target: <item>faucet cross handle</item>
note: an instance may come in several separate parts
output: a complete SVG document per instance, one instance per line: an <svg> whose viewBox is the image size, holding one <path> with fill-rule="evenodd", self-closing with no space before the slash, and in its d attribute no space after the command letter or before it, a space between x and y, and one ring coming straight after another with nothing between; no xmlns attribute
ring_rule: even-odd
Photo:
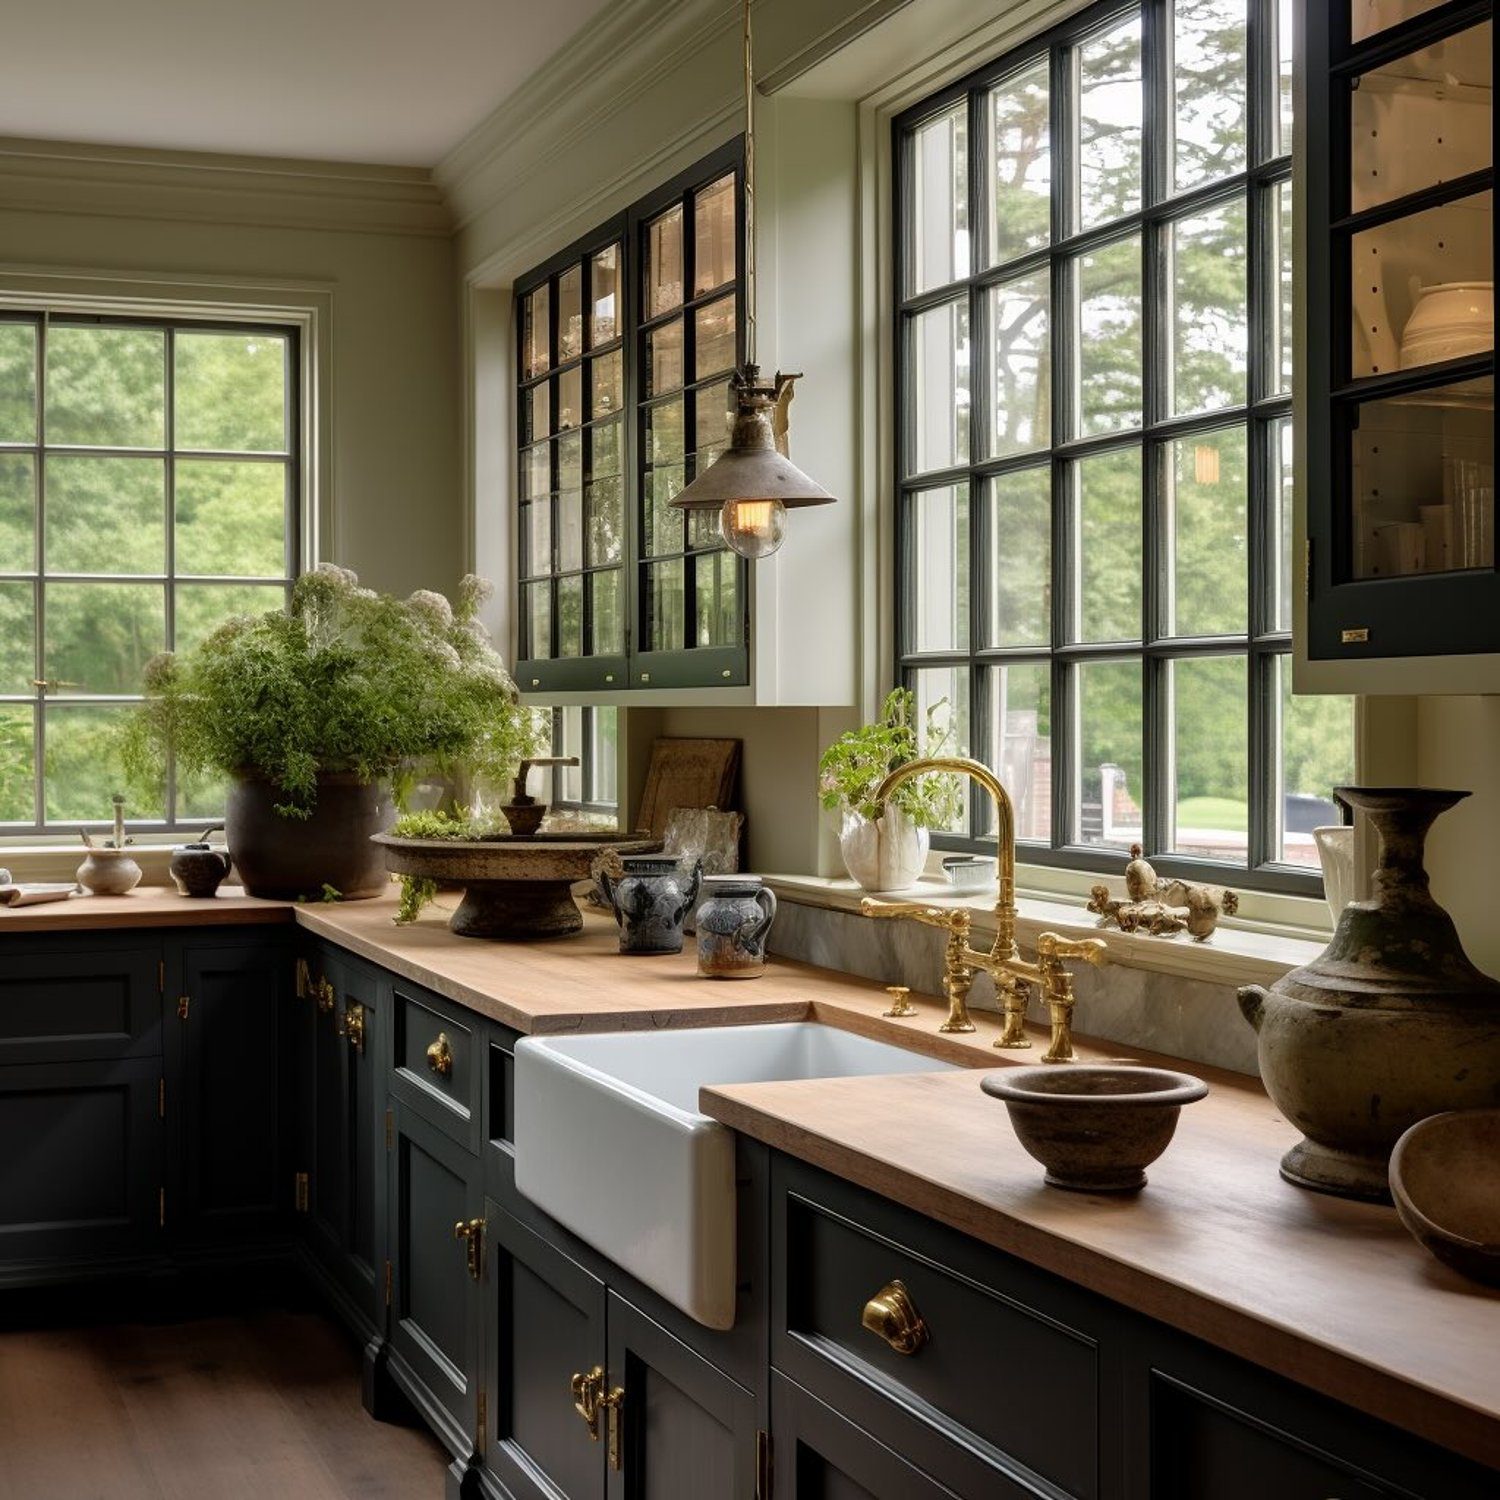
<svg viewBox="0 0 1500 1500"><path fill-rule="evenodd" d="M1109 963L1108 944L1099 938L1066 939L1057 934L1048 932L1038 935L1038 953L1041 958L1051 960L1080 960L1096 967L1101 967Z"/></svg>

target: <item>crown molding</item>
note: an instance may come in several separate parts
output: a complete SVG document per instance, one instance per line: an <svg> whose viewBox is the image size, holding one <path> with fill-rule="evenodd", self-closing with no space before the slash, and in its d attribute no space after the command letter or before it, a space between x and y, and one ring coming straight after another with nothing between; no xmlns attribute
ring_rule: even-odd
<svg viewBox="0 0 1500 1500"><path fill-rule="evenodd" d="M448 237L453 231L452 216L430 172L424 169L307 160L164 151L0 136L0 209L343 232Z"/></svg>

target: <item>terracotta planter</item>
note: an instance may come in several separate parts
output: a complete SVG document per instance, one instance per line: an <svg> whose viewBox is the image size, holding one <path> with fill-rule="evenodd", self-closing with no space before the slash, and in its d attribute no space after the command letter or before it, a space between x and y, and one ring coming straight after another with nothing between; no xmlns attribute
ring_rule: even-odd
<svg viewBox="0 0 1500 1500"><path fill-rule="evenodd" d="M372 898L385 892L390 884L382 849L371 841L373 835L387 830L394 818L394 808L385 783L363 783L351 775L319 776L314 811L309 819L283 818L274 807L285 795L268 781L255 777L237 777L231 786L225 820L226 843L247 894L270 899L321 899L330 887L346 900Z"/></svg>
<svg viewBox="0 0 1500 1500"><path fill-rule="evenodd" d="M841 824L840 839L841 853L850 877L864 889L874 893L899 891L914 885L923 872L929 848L929 831L916 825L895 807L888 807L881 818L872 821L853 811L845 811Z"/></svg>
<svg viewBox="0 0 1500 1500"><path fill-rule="evenodd" d="M1316 959L1266 989L1252 985L1239 991L1240 1007L1257 1032L1261 1075L1272 1100L1305 1137L1282 1158L1281 1173L1290 1182L1343 1196L1389 1202L1388 1160L1398 1138L1414 1123L1442 1111L1500 1105L1500 985L1469 963L1450 917L1431 896L1422 854L1431 821L1468 793L1425 789L1339 788L1339 795L1370 816L1382 837L1374 900L1344 906L1330 944Z"/></svg>

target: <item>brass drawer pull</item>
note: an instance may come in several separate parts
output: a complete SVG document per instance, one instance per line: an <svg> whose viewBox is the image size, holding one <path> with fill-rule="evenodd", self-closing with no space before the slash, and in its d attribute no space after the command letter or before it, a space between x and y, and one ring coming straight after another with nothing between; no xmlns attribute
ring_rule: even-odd
<svg viewBox="0 0 1500 1500"><path fill-rule="evenodd" d="M447 1034L440 1032L436 1040L427 1047L425 1056L429 1069L440 1076L445 1077L451 1076L453 1069L453 1054Z"/></svg>
<svg viewBox="0 0 1500 1500"><path fill-rule="evenodd" d="M336 993L334 985L325 977L320 977L314 982L313 991L319 1013L328 1014L334 1010L336 1001Z"/></svg>
<svg viewBox="0 0 1500 1500"><path fill-rule="evenodd" d="M929 1338L928 1326L915 1308L904 1282L896 1278L866 1303L862 1317L863 1327L882 1338L895 1352L905 1355L914 1355L923 1347Z"/></svg>
<svg viewBox="0 0 1500 1500"><path fill-rule="evenodd" d="M483 1265L483 1237L485 1222L483 1218L477 1218L467 1221L458 1221L454 1226L454 1238L465 1242L466 1261L468 1272L472 1279L477 1282L482 1279Z"/></svg>
<svg viewBox="0 0 1500 1500"><path fill-rule="evenodd" d="M596 1365L587 1374L573 1373L571 1381L571 1392L575 1410L586 1424L591 1441L597 1442L599 1438L599 1416L604 1393L604 1373L602 1367Z"/></svg>
<svg viewBox="0 0 1500 1500"><path fill-rule="evenodd" d="M339 1023L339 1034L345 1038L358 1054L363 1055L365 1050L365 1007L357 1002L346 1002L346 1006Z"/></svg>

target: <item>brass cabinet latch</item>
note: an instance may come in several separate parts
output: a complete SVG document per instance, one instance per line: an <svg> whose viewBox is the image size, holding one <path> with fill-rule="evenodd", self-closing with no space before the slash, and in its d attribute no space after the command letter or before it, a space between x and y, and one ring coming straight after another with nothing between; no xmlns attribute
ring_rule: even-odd
<svg viewBox="0 0 1500 1500"><path fill-rule="evenodd" d="M307 959L299 957L295 964L295 996L300 999L308 998L311 992L311 980Z"/></svg>
<svg viewBox="0 0 1500 1500"><path fill-rule="evenodd" d="M929 1339L928 1326L917 1310L903 1281L895 1278L865 1304L862 1316L863 1326L886 1342L896 1352L905 1355L915 1355Z"/></svg>
<svg viewBox="0 0 1500 1500"><path fill-rule="evenodd" d="M295 1173L294 1184L294 1205L297 1212L305 1213L309 1211L310 1195L310 1182L309 1173L304 1171Z"/></svg>
<svg viewBox="0 0 1500 1500"><path fill-rule="evenodd" d="M572 1375L570 1388L575 1410L586 1425L591 1441L597 1442L599 1438L599 1417L604 1391L604 1370L597 1365L585 1374L576 1372Z"/></svg>
<svg viewBox="0 0 1500 1500"><path fill-rule="evenodd" d="M191 997L187 995L183 995L178 998L177 1007L177 1016L180 1021L186 1022L188 1018L191 1001Z"/></svg>
<svg viewBox="0 0 1500 1500"><path fill-rule="evenodd" d="M321 1014L327 1015L334 1011L336 1002L336 993L334 985L324 976L315 981L314 992L318 1009Z"/></svg>
<svg viewBox="0 0 1500 1500"><path fill-rule="evenodd" d="M615 1387L600 1398L600 1403L607 1411L607 1460L610 1468L618 1472L623 1469L623 1421L625 1394L623 1387Z"/></svg>
<svg viewBox="0 0 1500 1500"><path fill-rule="evenodd" d="M339 1034L345 1038L358 1054L363 1055L365 1050L365 1026L366 1018L365 1007L357 1002L346 1002L346 1007L341 1016L338 1025Z"/></svg>
<svg viewBox="0 0 1500 1500"><path fill-rule="evenodd" d="M480 1281L482 1277L483 1261L483 1237L485 1222L483 1218L475 1218L468 1221L458 1221L454 1227L454 1239L464 1241L468 1273L475 1282Z"/></svg>
<svg viewBox="0 0 1500 1500"><path fill-rule="evenodd" d="M450 1042L445 1032L440 1032L436 1040L428 1046L425 1053L427 1065L431 1071L442 1077L451 1076L453 1068L453 1056Z"/></svg>

